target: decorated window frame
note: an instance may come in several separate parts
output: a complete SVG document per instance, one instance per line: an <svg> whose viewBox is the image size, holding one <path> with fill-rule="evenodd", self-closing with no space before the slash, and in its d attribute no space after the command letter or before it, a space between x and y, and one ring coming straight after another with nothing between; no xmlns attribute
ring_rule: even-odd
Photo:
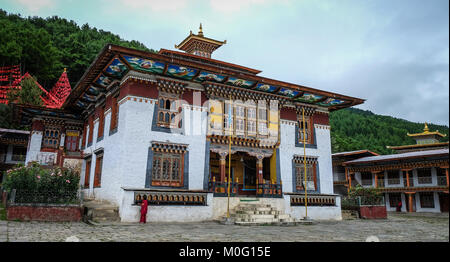
<svg viewBox="0 0 450 262"><path fill-rule="evenodd" d="M185 186L185 160L187 152L187 145L180 144L176 144L157 142L152 142L152 146L151 149L152 153L151 166L151 181L150 186L159 187L175 187L180 188Z"/></svg>
<svg viewBox="0 0 450 262"><path fill-rule="evenodd" d="M306 187L307 191L318 191L318 158L314 156L306 156L306 186L305 185L304 177L305 169L305 156L296 155L293 160L294 176L294 186L296 191L304 191Z"/></svg>
<svg viewBox="0 0 450 262"><path fill-rule="evenodd" d="M182 124L181 120L177 122L178 116L182 111L180 107L180 103L181 95L179 94L160 91L159 93L157 107L157 126L165 128L181 128L181 124Z"/></svg>
<svg viewBox="0 0 450 262"><path fill-rule="evenodd" d="M49 127L45 127L42 140L42 148L45 148L58 149L60 144L61 135L61 131L59 127L53 126L47 126Z"/></svg>

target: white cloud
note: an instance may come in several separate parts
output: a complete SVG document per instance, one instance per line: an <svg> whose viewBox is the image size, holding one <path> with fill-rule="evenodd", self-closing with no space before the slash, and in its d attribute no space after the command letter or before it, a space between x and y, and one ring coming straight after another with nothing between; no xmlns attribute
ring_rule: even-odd
<svg viewBox="0 0 450 262"><path fill-rule="evenodd" d="M22 5L27 9L32 12L36 12L42 9L43 8L45 8L53 6L54 3L53 0L16 0L17 2L18 3Z"/></svg>
<svg viewBox="0 0 450 262"><path fill-rule="evenodd" d="M283 2L283 3L287 2L287 0L279 1L281 0L276 1L272 0L225 0L227 1L221 0L209 0L211 8L215 11L226 13L230 13L234 12L241 11L250 7L253 6L271 3L275 2L279 3Z"/></svg>
<svg viewBox="0 0 450 262"><path fill-rule="evenodd" d="M122 7L136 9L138 9L142 11L146 11L144 10L149 9L152 11L175 11L179 10L184 9L187 7L188 1L186 0L170 0L166 1L156 0L119 0Z"/></svg>

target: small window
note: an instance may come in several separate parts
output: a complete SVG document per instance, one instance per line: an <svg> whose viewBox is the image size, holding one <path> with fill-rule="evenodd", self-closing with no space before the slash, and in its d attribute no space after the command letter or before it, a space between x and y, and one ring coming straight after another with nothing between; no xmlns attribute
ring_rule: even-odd
<svg viewBox="0 0 450 262"><path fill-rule="evenodd" d="M99 155L98 155L96 159L96 164L94 178L94 187L100 187L101 185L101 176L102 170L103 158L103 154Z"/></svg>
<svg viewBox="0 0 450 262"><path fill-rule="evenodd" d="M176 116L181 113L181 110L178 110L179 104L178 106L179 95L170 93L160 92L158 102L159 100L159 107L158 120L157 125L161 127L172 128L177 128L179 125L176 120L177 120Z"/></svg>
<svg viewBox="0 0 450 262"><path fill-rule="evenodd" d="M89 188L90 180L90 175L91 163L91 159L90 159L86 161L85 174L84 186L85 188Z"/></svg>
<svg viewBox="0 0 450 262"><path fill-rule="evenodd" d="M420 203L422 208L433 208L435 207L434 200L434 193L430 192L425 192L423 193L419 193Z"/></svg>
<svg viewBox="0 0 450 262"><path fill-rule="evenodd" d="M298 121L298 133L299 143L304 143L305 140L306 144L310 144L312 143L311 140L311 121L310 117L306 116L305 116L304 120L303 118L300 114Z"/></svg>
<svg viewBox="0 0 450 262"><path fill-rule="evenodd" d="M58 148L60 136L59 129L50 127L48 129L47 127L44 133L43 142L42 146L45 148Z"/></svg>
<svg viewBox="0 0 450 262"><path fill-rule="evenodd" d="M309 163L307 164L306 165L306 186L307 190L316 190L317 185L316 178L316 164L314 163ZM295 167L296 181L296 186L297 190L304 190L305 186L305 165L302 163L297 163Z"/></svg>

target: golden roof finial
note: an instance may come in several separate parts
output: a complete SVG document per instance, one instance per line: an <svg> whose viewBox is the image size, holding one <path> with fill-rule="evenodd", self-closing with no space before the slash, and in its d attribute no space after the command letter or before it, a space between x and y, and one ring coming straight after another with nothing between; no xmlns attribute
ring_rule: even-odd
<svg viewBox="0 0 450 262"><path fill-rule="evenodd" d="M424 132L429 132L429 129L427 123L425 122Z"/></svg>
<svg viewBox="0 0 450 262"><path fill-rule="evenodd" d="M68 68L64 68L64 72L66 72L66 69Z"/></svg>
<svg viewBox="0 0 450 262"><path fill-rule="evenodd" d="M199 31L198 34L199 36L203 36L202 28L202 24L200 23Z"/></svg>

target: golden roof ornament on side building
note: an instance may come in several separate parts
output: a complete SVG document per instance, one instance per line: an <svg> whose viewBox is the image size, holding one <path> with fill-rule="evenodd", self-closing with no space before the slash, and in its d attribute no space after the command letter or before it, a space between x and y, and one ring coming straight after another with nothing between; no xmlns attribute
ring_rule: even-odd
<svg viewBox="0 0 450 262"><path fill-rule="evenodd" d="M424 128L424 132L420 133L416 133L412 134L407 133L407 135L411 137L422 136L429 136L436 135L441 137L445 137L447 135L445 134L439 133L439 131L438 130L431 132L430 133L429 128L426 122L425 121Z"/></svg>

